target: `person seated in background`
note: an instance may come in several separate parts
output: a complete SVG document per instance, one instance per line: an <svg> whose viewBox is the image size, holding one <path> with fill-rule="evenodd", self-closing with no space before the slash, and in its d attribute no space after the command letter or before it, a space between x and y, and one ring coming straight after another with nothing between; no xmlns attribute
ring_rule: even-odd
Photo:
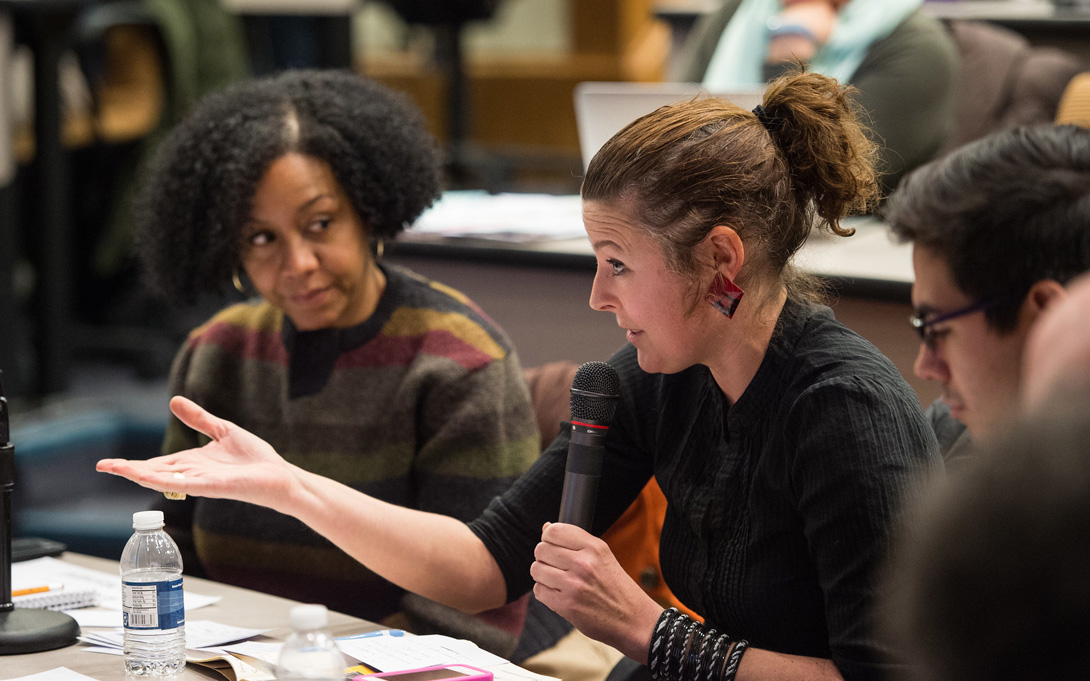
<svg viewBox="0 0 1090 681"><path fill-rule="evenodd" d="M913 244L913 325L922 340L913 370L921 378L942 383L942 397L927 409L949 467L958 467L969 453L968 440L988 438L1011 417L1018 402L1023 350L1027 335L1044 310L1064 297L1067 283L1090 268L1090 130L1071 126L1042 125L995 133L912 172L887 201L885 218L895 236Z"/></svg>
<svg viewBox="0 0 1090 681"><path fill-rule="evenodd" d="M1084 274L1069 285L1067 296L1044 313L1027 338L1023 370L1023 403L1027 409L1039 409L1055 395L1078 391L1090 392L1090 274Z"/></svg>
<svg viewBox="0 0 1090 681"><path fill-rule="evenodd" d="M407 589L469 612L500 606L529 591L587 635L622 651L658 679L878 679L896 664L874 621L879 574L895 521L919 478L942 467L935 440L914 393L890 361L818 303L817 284L792 266L791 259L817 224L835 235L849 236L839 220L870 205L878 191L872 164L874 150L854 115L850 98L838 83L816 73L798 73L774 81L753 113L718 99L698 99L660 108L617 133L592 159L582 185L584 223L598 262L589 304L615 316L630 342L610 360L617 372L619 398L607 437L592 533L558 519L570 435L563 430L533 467L471 524L386 503L285 461L267 442L179 396L170 405L182 421L212 439L203 447L145 461L102 460L97 467L156 489L260 504L299 519L367 565ZM605 543L597 537L630 505L653 474L668 500L660 557L670 590L706 619L704 625L657 603L626 575Z"/></svg>
<svg viewBox="0 0 1090 681"><path fill-rule="evenodd" d="M441 192L440 158L422 117L402 96L347 72L296 71L238 84L207 98L163 141L144 177L135 204L139 251L148 282L164 296L191 303L203 292L220 292L231 282L252 300L227 307L191 333L173 363L169 387L273 442L287 463L392 504L471 521L539 456L540 442L522 368L506 334L460 292L382 261L383 243L403 231ZM170 532L186 551L186 572L397 625L406 601L402 589L380 577L296 519L260 506L221 499L189 499L164 503ZM511 657L521 634L531 653L550 646L571 627L547 611L539 627L525 626L525 601L476 618L447 617L448 631ZM199 446L209 439L174 418L169 423L162 450L166 454Z"/></svg>
<svg viewBox="0 0 1090 681"><path fill-rule="evenodd" d="M922 510L910 515L913 521L894 557L887 587L890 597L883 610L891 638L899 640L914 665L901 681L994 681L998 679L1069 681L1086 678L1090 663L1090 589L1087 584L1090 563L1090 394L1086 390L1048 401L1047 407L1023 418L1001 436L990 440L961 475L951 477L935 489Z"/></svg>
<svg viewBox="0 0 1090 681"><path fill-rule="evenodd" d="M923 0L723 0L722 5L699 22L678 58L673 80L701 82L712 92L758 87L800 60L812 70L852 84L879 151L878 166L885 194L893 189L905 173L937 156L955 125L957 52L950 34L938 21L922 12Z"/></svg>

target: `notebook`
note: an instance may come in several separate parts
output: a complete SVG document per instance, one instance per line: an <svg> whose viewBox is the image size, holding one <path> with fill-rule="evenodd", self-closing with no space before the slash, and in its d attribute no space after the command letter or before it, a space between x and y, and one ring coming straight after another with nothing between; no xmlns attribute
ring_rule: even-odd
<svg viewBox="0 0 1090 681"><path fill-rule="evenodd" d="M585 171L593 156L610 137L632 121L662 106L703 96L722 97L746 109L751 109L762 102L762 90L758 88L742 91L710 93L701 83L667 82L663 83L600 82L587 81L577 84L574 93L574 102L581 157Z"/></svg>
<svg viewBox="0 0 1090 681"><path fill-rule="evenodd" d="M12 602L18 608L45 609L61 611L99 605L101 601L101 592L93 580L71 572L71 570L88 570L77 566L69 566L54 558L44 557L11 564L11 580ZM18 596L14 593L29 589L43 589L35 593ZM120 593L120 587L116 590Z"/></svg>
<svg viewBox="0 0 1090 681"><path fill-rule="evenodd" d="M99 605L99 595L93 586L66 585L59 588L43 592L11 597L14 606L19 608L42 609L61 611L94 606Z"/></svg>

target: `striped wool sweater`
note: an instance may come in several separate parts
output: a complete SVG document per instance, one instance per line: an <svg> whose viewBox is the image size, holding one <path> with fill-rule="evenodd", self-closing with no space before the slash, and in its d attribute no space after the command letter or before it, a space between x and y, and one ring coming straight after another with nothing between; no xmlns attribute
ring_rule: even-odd
<svg viewBox="0 0 1090 681"><path fill-rule="evenodd" d="M230 306L193 331L174 362L171 385L174 391L269 441L287 461L388 502L471 520L539 455L539 442L526 382L514 351L501 330L463 294L399 268L386 265L387 287L372 317L351 329L298 332L277 308L264 301ZM324 603L336 610L378 621L397 611L401 590L377 576L298 521L265 508L227 500L195 499L168 504L169 523L183 540L191 527L193 548L207 577L303 601ZM204 444L205 439L172 417L162 451L167 453Z"/></svg>

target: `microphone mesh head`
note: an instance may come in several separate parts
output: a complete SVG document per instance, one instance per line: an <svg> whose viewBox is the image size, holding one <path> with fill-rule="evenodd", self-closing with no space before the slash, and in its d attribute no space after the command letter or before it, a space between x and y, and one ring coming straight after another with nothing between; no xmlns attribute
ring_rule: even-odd
<svg viewBox="0 0 1090 681"><path fill-rule="evenodd" d="M611 366L603 362L594 361L585 363L579 367L573 380L570 407L572 419L600 422L609 422L613 418L619 393L619 379L616 370ZM596 394L592 395L580 394L576 390Z"/></svg>

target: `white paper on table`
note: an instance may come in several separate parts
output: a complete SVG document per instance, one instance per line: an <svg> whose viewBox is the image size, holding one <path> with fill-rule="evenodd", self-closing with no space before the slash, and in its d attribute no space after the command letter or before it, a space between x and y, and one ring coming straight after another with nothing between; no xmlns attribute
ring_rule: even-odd
<svg viewBox="0 0 1090 681"><path fill-rule="evenodd" d="M66 613L75 619L77 623L82 629L89 628L110 628L117 627L122 621L122 615L120 611L97 608L85 608L66 611Z"/></svg>
<svg viewBox="0 0 1090 681"><path fill-rule="evenodd" d="M232 626L207 620L192 620L185 623L186 647L190 649L209 648L250 638L265 633L267 629L252 629ZM89 643L121 649L123 646L124 634L122 628L117 628L107 631L99 631L84 633L79 639Z"/></svg>
<svg viewBox="0 0 1090 681"><path fill-rule="evenodd" d="M414 234L426 234L435 236L480 238L514 242L555 240L585 237L581 211L581 201L578 195L519 194L515 193L492 195L482 191L451 191L444 193L440 199L420 216L405 236L411 241Z"/></svg>
<svg viewBox="0 0 1090 681"><path fill-rule="evenodd" d="M265 642L243 641L245 642L235 643L228 646L222 646L222 650L232 653L236 653L257 659L273 665L277 663L283 644L279 642L273 643Z"/></svg>
<svg viewBox="0 0 1090 681"><path fill-rule="evenodd" d="M115 614L116 620L108 622L105 615L88 615L88 621L94 621L98 623L85 625L77 618L81 626L118 626L121 622L121 580L120 576L65 562L52 557L34 559L12 563L12 585L25 584L53 584L78 585L90 587L98 594L100 611L109 611ZM219 601L221 597L204 595L183 591L185 610L189 612ZM81 611L78 609L67 611L70 615Z"/></svg>
<svg viewBox="0 0 1090 681"><path fill-rule="evenodd" d="M59 667L52 670L41 672L26 676L14 678L8 681L95 681L95 679L71 670L65 667Z"/></svg>
<svg viewBox="0 0 1090 681"><path fill-rule="evenodd" d="M78 638L81 641L92 645L120 649L123 633L122 628L117 628L111 631L82 632Z"/></svg>
<svg viewBox="0 0 1090 681"><path fill-rule="evenodd" d="M493 673L494 681L562 681L559 678L547 676L528 671L511 663L494 667L488 669Z"/></svg>
<svg viewBox="0 0 1090 681"><path fill-rule="evenodd" d="M383 672L400 671L445 664L466 664L483 668L493 667L508 663L504 659L483 650L471 642L440 635L392 637L382 636L338 640L338 645L343 652L359 660L367 666Z"/></svg>
<svg viewBox="0 0 1090 681"><path fill-rule="evenodd" d="M222 671L220 662L229 666L234 673L235 679L246 679L250 681L274 681L275 662L259 659L249 655L233 653L226 648L208 648L199 650L190 650L186 652L187 662Z"/></svg>
<svg viewBox="0 0 1090 681"><path fill-rule="evenodd" d="M123 649L118 648L99 646L91 646L80 649L85 652L114 655L119 656L123 655Z"/></svg>

